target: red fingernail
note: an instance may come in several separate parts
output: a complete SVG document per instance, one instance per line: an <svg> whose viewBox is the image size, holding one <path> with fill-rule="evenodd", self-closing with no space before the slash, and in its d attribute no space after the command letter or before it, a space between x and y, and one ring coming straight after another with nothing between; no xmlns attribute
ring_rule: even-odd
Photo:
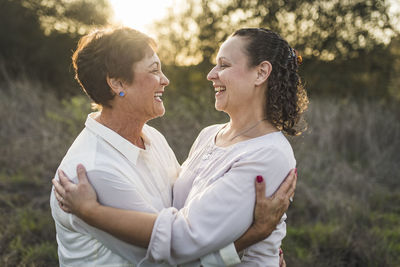
<svg viewBox="0 0 400 267"><path fill-rule="evenodd" d="M297 168L295 168L295 173L297 177Z"/></svg>
<svg viewBox="0 0 400 267"><path fill-rule="evenodd" d="M259 175L256 177L258 183L262 183L263 181L263 177Z"/></svg>

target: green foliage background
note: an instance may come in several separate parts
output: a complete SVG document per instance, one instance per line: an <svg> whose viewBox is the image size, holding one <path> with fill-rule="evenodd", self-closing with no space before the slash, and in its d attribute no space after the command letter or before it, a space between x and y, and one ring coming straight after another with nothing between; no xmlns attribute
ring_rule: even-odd
<svg viewBox="0 0 400 267"><path fill-rule="evenodd" d="M155 26L158 30L159 53L164 64L164 71L172 83L166 89L164 100L167 111L165 116L149 122L164 134L181 162L185 159L191 144L200 130L210 124L226 121L226 115L213 110L214 93L205 76L210 69L219 44L236 28L243 25L269 27L281 33L305 56L300 72L310 95L310 107L306 114L308 129L302 136L290 138L298 163L299 179L295 199L288 212L288 233L282 244L288 266L400 266L400 174L398 170L400 159L400 42L398 30L391 25L387 10L388 1L378 1L267 1L257 0L245 1L189 0L178 13L175 9L170 11L170 16ZM79 37L94 27L108 23L109 6L106 1L82 0L66 1L23 0L19 1L0 0L0 95L0 266L54 266L58 264L54 225L49 208L50 181L66 150L83 127L86 116L90 111L90 102L74 82L70 64L70 57ZM377 32L384 32L387 40L376 37ZM243 14L240 20L233 20L233 14Z"/></svg>

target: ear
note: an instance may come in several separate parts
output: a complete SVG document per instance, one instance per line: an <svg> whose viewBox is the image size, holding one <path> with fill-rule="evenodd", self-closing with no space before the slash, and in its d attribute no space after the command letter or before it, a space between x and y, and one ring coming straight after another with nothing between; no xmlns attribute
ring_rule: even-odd
<svg viewBox="0 0 400 267"><path fill-rule="evenodd" d="M118 95L120 92L124 92L123 83L122 81L117 78L110 78L107 74L106 81L107 79L107 83L113 92Z"/></svg>
<svg viewBox="0 0 400 267"><path fill-rule="evenodd" d="M256 67L257 71L257 77L255 81L255 85L258 86L262 85L265 81L266 82L272 70L272 66L270 62L268 61L263 61Z"/></svg>

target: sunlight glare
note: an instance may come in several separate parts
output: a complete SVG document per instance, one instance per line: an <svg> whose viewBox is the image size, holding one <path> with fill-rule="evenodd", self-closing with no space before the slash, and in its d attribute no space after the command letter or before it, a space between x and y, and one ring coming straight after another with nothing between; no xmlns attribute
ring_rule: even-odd
<svg viewBox="0 0 400 267"><path fill-rule="evenodd" d="M172 6L174 0L109 0L112 7L114 11L114 23L121 24L141 31L148 32L149 30L149 25L155 20L157 20L165 16L167 11L168 7Z"/></svg>

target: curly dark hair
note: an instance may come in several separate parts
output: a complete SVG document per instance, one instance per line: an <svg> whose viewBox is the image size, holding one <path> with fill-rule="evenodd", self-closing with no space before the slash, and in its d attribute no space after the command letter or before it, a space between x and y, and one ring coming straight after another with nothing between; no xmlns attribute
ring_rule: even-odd
<svg viewBox="0 0 400 267"><path fill-rule="evenodd" d="M153 55L156 45L155 41L143 33L127 27L120 28L115 28L99 29L81 38L72 57L72 61L75 72L75 78L88 96L98 105L103 106L112 107L110 102L114 98L115 94L108 85L106 78L119 78L128 83L133 82L133 64L141 60L147 55Z"/></svg>
<svg viewBox="0 0 400 267"><path fill-rule="evenodd" d="M270 30L262 28L243 28L234 32L231 36L239 36L247 39L246 52L249 57L249 63L250 67L259 65L262 61L269 61L272 66L272 71L267 81L266 100L265 108L266 118L269 121L280 130L289 135L300 135L305 129L305 125L299 126L302 116L308 105L308 99L306 91L301 82L298 72L298 67L299 63L294 51L285 40L276 33Z"/></svg>

